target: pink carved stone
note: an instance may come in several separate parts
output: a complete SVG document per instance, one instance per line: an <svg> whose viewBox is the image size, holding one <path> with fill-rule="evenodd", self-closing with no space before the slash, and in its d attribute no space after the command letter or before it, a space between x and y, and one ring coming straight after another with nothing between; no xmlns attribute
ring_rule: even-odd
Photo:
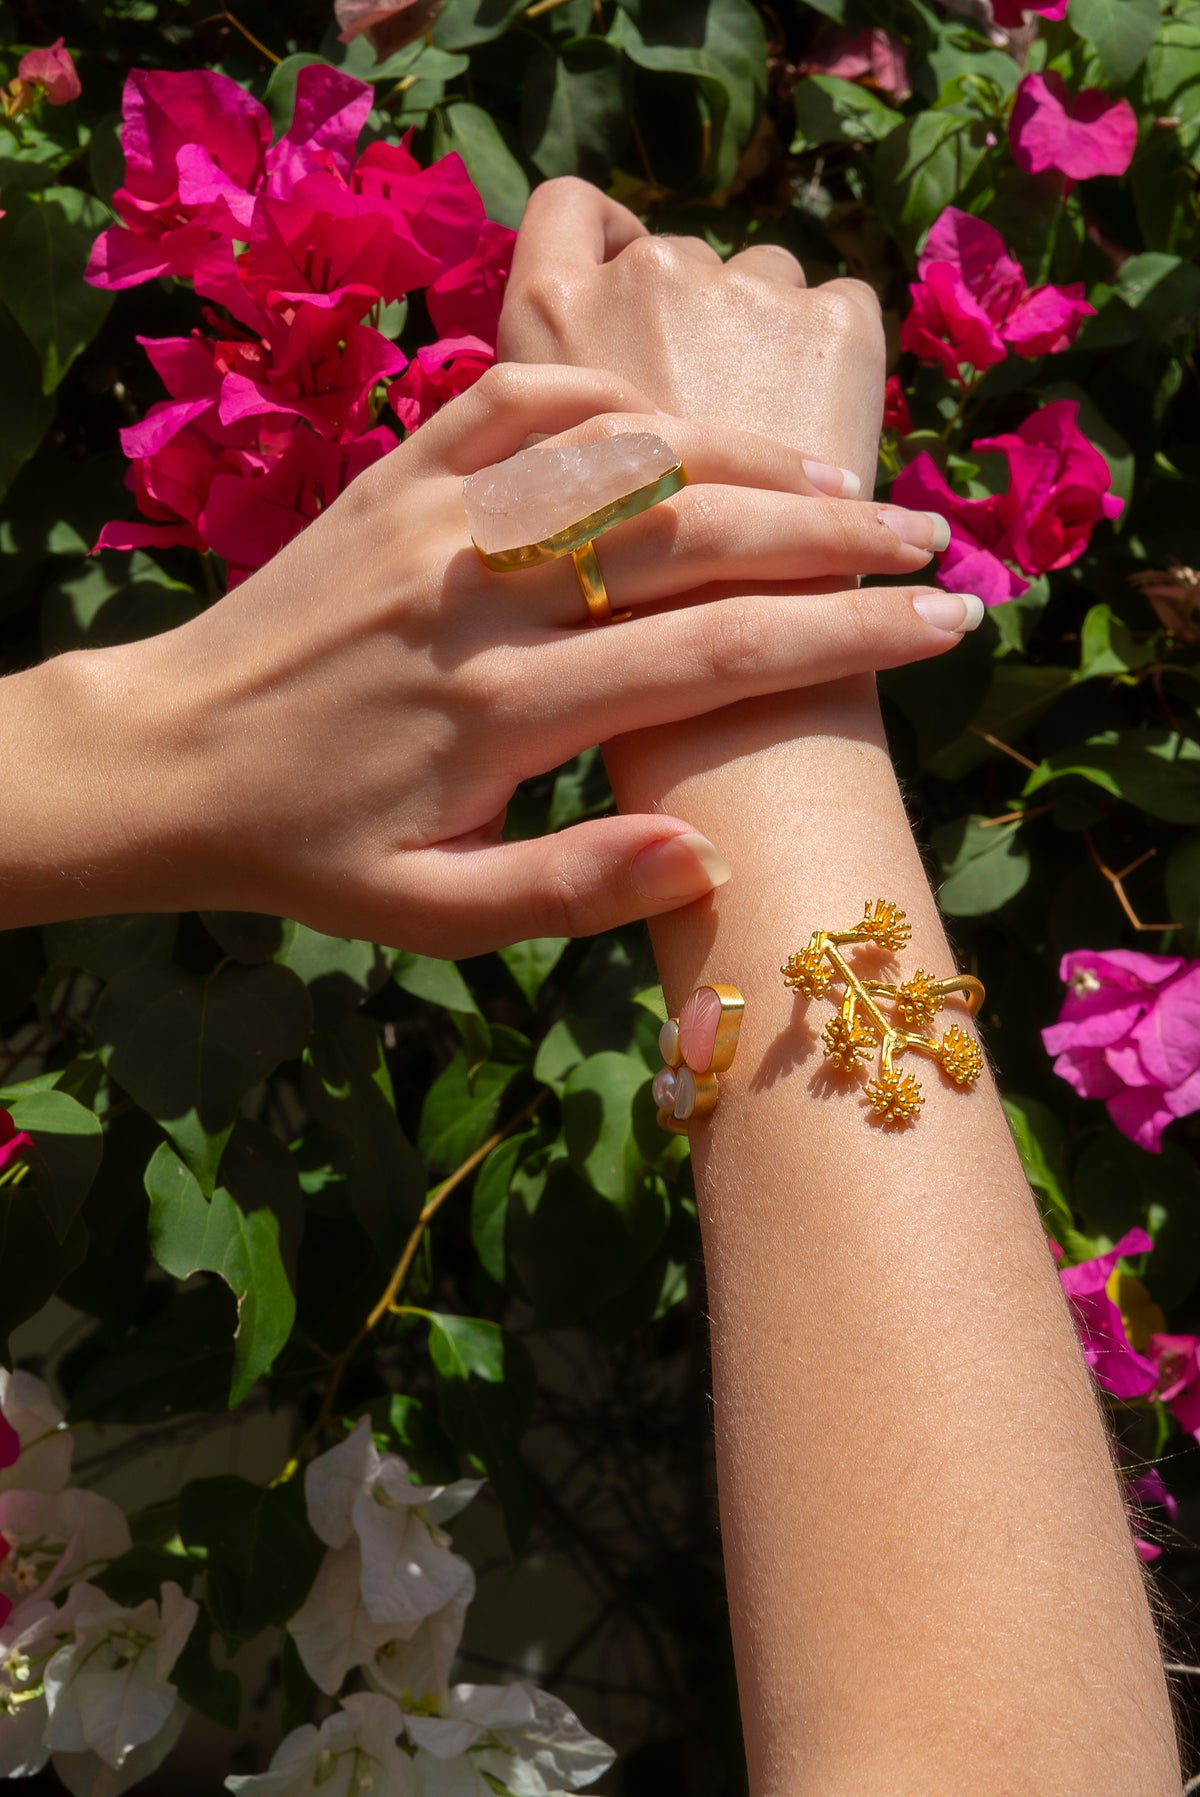
<svg viewBox="0 0 1200 1797"><path fill-rule="evenodd" d="M684 1063L695 1072L704 1072L710 1069L722 1013L721 998L712 987L700 987L691 994L680 1013L679 1024L679 1044Z"/></svg>
<svg viewBox="0 0 1200 1797"><path fill-rule="evenodd" d="M591 443L532 447L465 479L463 493L472 541L485 553L493 554L541 542L573 526L591 514L649 484L678 465L678 454L660 438L647 432L629 432Z"/></svg>

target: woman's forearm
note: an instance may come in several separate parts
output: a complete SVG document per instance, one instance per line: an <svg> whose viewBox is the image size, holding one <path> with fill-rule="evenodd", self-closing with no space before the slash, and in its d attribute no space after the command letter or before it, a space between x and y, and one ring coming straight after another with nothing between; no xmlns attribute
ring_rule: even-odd
<svg viewBox="0 0 1200 1797"><path fill-rule="evenodd" d="M860 1101L825 1082L818 1034L831 1005L792 999L779 966L818 927L849 927L871 897L895 899L914 926L902 965L947 974L954 964L904 811L871 692L860 684L716 713L706 731L648 734L611 745L610 764L621 804L678 809L722 847L736 875L712 900L652 926L669 1006L702 981L734 982L747 998L738 1055L712 1119L692 1132L708 1280L722 1529L754 1797L1032 1791L1170 1794L1180 1788L1172 1721L1153 1628L1100 1416L1029 1190L989 1076L964 1093L922 1063L926 1103L914 1128L873 1128Z"/></svg>

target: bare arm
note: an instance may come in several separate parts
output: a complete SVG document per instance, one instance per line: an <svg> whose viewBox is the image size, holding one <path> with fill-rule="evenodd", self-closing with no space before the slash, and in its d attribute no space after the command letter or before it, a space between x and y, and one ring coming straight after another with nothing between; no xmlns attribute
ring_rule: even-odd
<svg viewBox="0 0 1200 1797"><path fill-rule="evenodd" d="M734 706L691 724L621 739L606 751L621 806L682 812L719 845L735 872L718 896L652 926L669 1005L703 980L735 982L748 1000L738 1059L712 1120L693 1134L709 1290L722 1526L753 1797L932 1797L963 1792L1177 1794L1181 1780L1165 1679L1104 1429L1028 1188L990 1081L962 1094L929 1077L920 1125L906 1133L873 1130L851 1096L825 1094L814 1036L830 1007L791 1000L778 966L817 926L846 927L875 895L897 900L914 926L904 965L949 973L953 962L895 784L871 684L859 681ZM505 353L609 358L660 399L773 432L872 480L882 349L869 297L843 283L809 296L779 253L759 252L722 272L700 246L638 246L638 227L599 197L552 184L535 195L502 329ZM763 652L753 636L729 632L730 667Z"/></svg>

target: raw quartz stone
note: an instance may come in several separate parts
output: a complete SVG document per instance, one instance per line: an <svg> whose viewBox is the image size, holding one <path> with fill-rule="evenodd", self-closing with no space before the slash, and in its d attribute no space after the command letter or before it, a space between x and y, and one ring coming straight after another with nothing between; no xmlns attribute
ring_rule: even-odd
<svg viewBox="0 0 1200 1797"><path fill-rule="evenodd" d="M475 545L486 554L495 554L542 542L572 527L590 515L648 485L678 465L678 455L658 436L644 432L632 432L590 443L531 447L466 479L463 490L469 529Z"/></svg>

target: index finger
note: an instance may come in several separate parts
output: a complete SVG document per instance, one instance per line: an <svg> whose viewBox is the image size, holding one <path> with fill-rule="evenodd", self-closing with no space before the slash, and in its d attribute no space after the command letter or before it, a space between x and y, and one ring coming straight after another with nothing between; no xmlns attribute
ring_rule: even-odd
<svg viewBox="0 0 1200 1797"><path fill-rule="evenodd" d="M627 245L649 233L635 215L586 181L564 176L543 183L531 193L519 230L512 263L511 280L515 285L535 271L552 263L597 267L617 256Z"/></svg>

